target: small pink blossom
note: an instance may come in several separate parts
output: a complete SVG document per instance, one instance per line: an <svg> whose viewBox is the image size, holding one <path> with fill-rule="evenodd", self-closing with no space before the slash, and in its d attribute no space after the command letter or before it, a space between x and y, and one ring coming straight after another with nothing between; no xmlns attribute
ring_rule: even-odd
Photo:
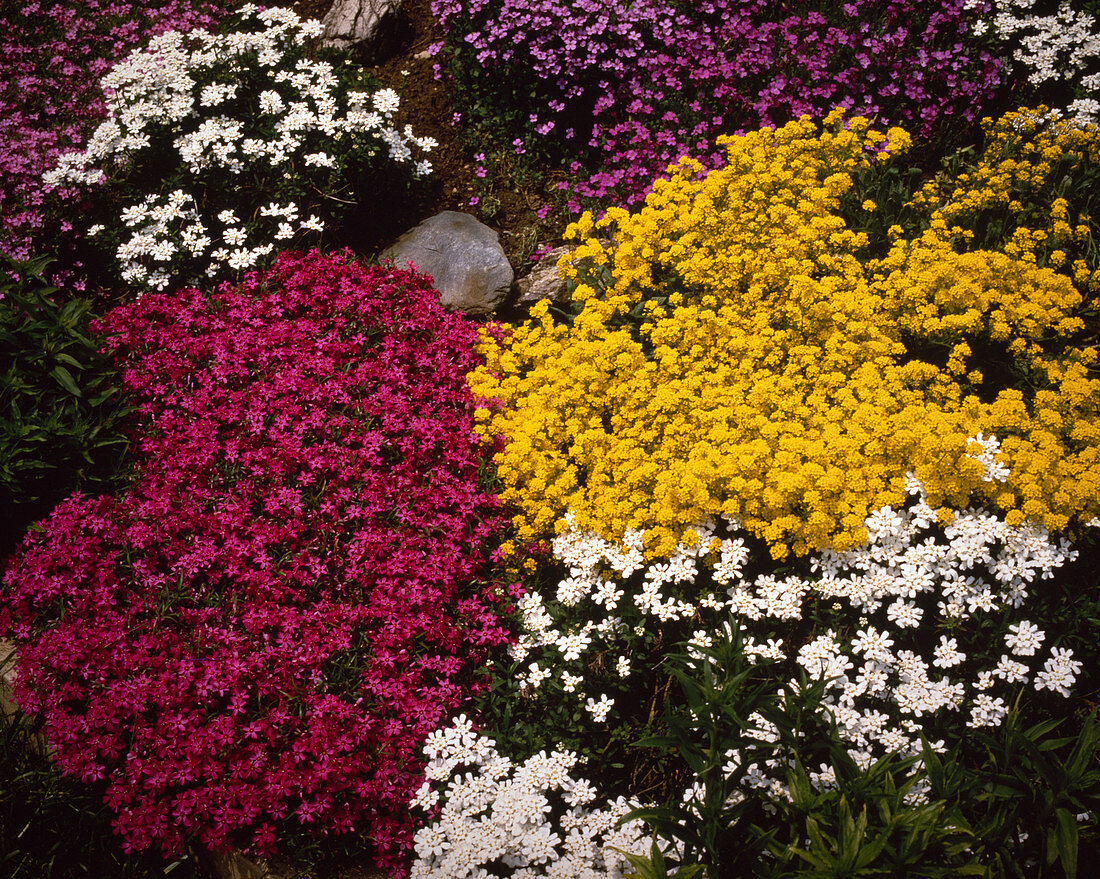
<svg viewBox="0 0 1100 879"><path fill-rule="evenodd" d="M477 364L475 324L443 311L428 279L422 275L316 253L280 255L271 271L210 293L192 289L147 296L111 311L99 326L122 365L124 386L135 407L133 477L120 497L71 496L27 537L4 571L0 600L0 629L19 646L18 702L28 711L42 713L60 768L84 780L107 780L106 801L129 848L178 850L185 839L269 855L285 830L364 834L375 840L380 864L397 868L414 832L406 805L422 778L420 744L445 716L485 684L478 672L489 649L508 640L498 606L511 591L494 579L491 558L505 520L496 498L477 485L487 454L472 426L475 404L464 377Z"/></svg>

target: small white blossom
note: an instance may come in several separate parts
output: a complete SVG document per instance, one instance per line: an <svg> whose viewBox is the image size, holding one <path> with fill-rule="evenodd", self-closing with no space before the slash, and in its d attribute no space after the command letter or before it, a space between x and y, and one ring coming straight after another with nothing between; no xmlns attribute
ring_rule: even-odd
<svg viewBox="0 0 1100 879"><path fill-rule="evenodd" d="M941 636L940 643L934 650L935 659L933 663L936 667L943 668L948 668L957 665L965 660L966 656L957 649L957 639Z"/></svg>
<svg viewBox="0 0 1100 879"><path fill-rule="evenodd" d="M968 725L974 727L999 726L1007 712L1007 707L1001 698L993 698L983 693L979 693L971 710L971 715Z"/></svg>
<svg viewBox="0 0 1100 879"><path fill-rule="evenodd" d="M585 707L592 716L595 722L600 723L604 721L609 713L614 704L614 700L609 698L602 693L598 701L589 697L586 701Z"/></svg>
<svg viewBox="0 0 1100 879"><path fill-rule="evenodd" d="M245 242L247 236L245 230L237 227L230 227L225 230L223 234L223 239L228 246L233 247L237 247L241 245Z"/></svg>
<svg viewBox="0 0 1100 879"><path fill-rule="evenodd" d="M1005 637L1006 644L1016 656L1032 656L1045 638L1045 633L1026 620L1009 626L1009 632Z"/></svg>
<svg viewBox="0 0 1100 879"><path fill-rule="evenodd" d="M385 116L392 116L397 110L399 106L400 100L397 92L392 89L382 89L374 94L372 98L372 103L377 112Z"/></svg>
<svg viewBox="0 0 1100 879"><path fill-rule="evenodd" d="M923 616L923 611L914 603L899 598L887 607L887 618L900 628L912 628L918 626Z"/></svg>
<svg viewBox="0 0 1100 879"><path fill-rule="evenodd" d="M562 636L557 641L557 647L561 651L563 660L568 661L577 659L591 643L592 639L586 634L582 632Z"/></svg>
<svg viewBox="0 0 1100 879"><path fill-rule="evenodd" d="M1044 668L1036 674L1035 686L1036 690L1048 689L1066 697L1070 696L1070 688L1075 682L1081 668L1081 662L1072 659L1073 653L1071 649L1053 648L1051 657L1044 662Z"/></svg>
<svg viewBox="0 0 1100 879"><path fill-rule="evenodd" d="M1025 683L1027 680L1028 669L1026 665L1012 659L1003 653L992 674L1008 683Z"/></svg>
<svg viewBox="0 0 1100 879"><path fill-rule="evenodd" d="M531 663L529 667L529 672L526 679L527 684L536 689L540 686L543 681L551 675L550 669L543 669L539 667L538 663Z"/></svg>
<svg viewBox="0 0 1100 879"><path fill-rule="evenodd" d="M357 145L369 156L384 148L397 160L415 163L414 174L427 174L431 167L421 156L437 146L431 138L415 136L407 125L401 132L389 127L399 104L396 93L386 88L376 96L360 92L343 105L337 91L338 80L330 64L303 58L292 61L291 47L303 45L321 32L318 21L302 22L292 10L262 11L245 8L242 15L259 23L239 32L215 34L199 29L186 33L171 31L152 37L147 45L117 62L99 81L108 98L109 118L97 127L82 151L64 154L43 178L48 189L66 184L97 185L118 168L140 168L154 140L173 144L178 165L155 170L210 174L230 194L244 194L239 181L250 165L259 160L274 168L339 167L340 155L318 149L317 144L339 144L345 132L369 136ZM205 231L214 218L197 208L210 202L208 192L184 194L188 204L171 204L157 194L121 208L117 224L131 229L132 240L122 242L116 253L123 278L134 285L164 287L172 281L166 262L181 272L188 260L200 260L211 278L227 267L252 267L274 250L272 239L249 249L238 231L226 231L228 248L216 245ZM251 65L260 79L257 101L250 112L235 102L242 90L242 66ZM283 215L281 225L259 232L285 241L299 218ZM310 216L302 228L321 232L321 219ZM219 219L226 228L242 225L235 213ZM253 216L259 205L241 204L244 215Z"/></svg>
<svg viewBox="0 0 1100 879"><path fill-rule="evenodd" d="M430 735L424 751L434 765L442 761L436 780L446 782L446 792L434 801L421 790L411 804L420 809L426 800L441 807L437 820L418 831L414 839L415 859L410 875L419 879L454 879L491 876L484 867L493 862L504 862L516 877L554 876L563 879L619 879L626 861L615 849L634 854L647 852L647 840L640 822L630 821L617 828L616 824L632 807L622 799L591 808L600 795L585 779L571 777L577 755L561 751L538 753L518 766L496 753L494 743L456 728L440 730ZM560 797L560 824L552 823L551 797ZM461 738L461 748L450 746Z"/></svg>
<svg viewBox="0 0 1100 879"><path fill-rule="evenodd" d="M259 95L260 110L266 114L275 114L280 112L285 108L285 104L279 93L273 90L265 90Z"/></svg>

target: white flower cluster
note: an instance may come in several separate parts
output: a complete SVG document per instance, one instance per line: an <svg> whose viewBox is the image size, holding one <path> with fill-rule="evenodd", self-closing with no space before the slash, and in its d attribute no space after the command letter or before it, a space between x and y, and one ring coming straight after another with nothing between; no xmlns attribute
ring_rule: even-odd
<svg viewBox="0 0 1100 879"><path fill-rule="evenodd" d="M1013 59L1027 70L1029 82L1037 86L1052 80L1063 83L1070 89L1078 87L1085 95L1074 100L1064 109L1068 117L1078 125L1094 124L1100 121L1100 102L1095 98L1100 89L1100 72L1085 73L1100 59L1100 35L1095 18L1085 11L1075 11L1067 0L1062 1L1053 15L1030 14L1036 0L1000 0L992 20L993 31L1008 45L1013 47Z"/></svg>
<svg viewBox="0 0 1100 879"><path fill-rule="evenodd" d="M533 649L553 647L546 660L551 664L581 662L593 644L608 645L626 627L617 611L624 596L623 581L644 570L643 586L629 601L637 612L662 622L692 618L697 612L696 605L663 594L662 589L669 584L692 583L698 575L701 558L718 553L713 579L723 584L738 575L749 554L742 539L714 540L716 523L710 522L696 526L692 543L680 545L669 560L646 566L644 562L642 531L629 531L619 545L573 527L573 514L566 514L567 530L552 542L553 554L568 567L568 574L558 585L555 598L560 608L577 610L565 616L578 617L587 608L586 598L602 611L600 620L569 621L557 628L542 596L531 591L519 603L525 631L511 648L511 657L522 663ZM596 723L606 721L615 701L604 693L593 699L580 685L584 678L563 668L558 672L564 691L575 694ZM536 690L553 672L533 661L521 685L526 692ZM630 672L630 659L621 654L614 665L618 678L626 678ZM719 610L722 602L712 597L703 598L704 605Z"/></svg>
<svg viewBox="0 0 1100 879"><path fill-rule="evenodd" d="M512 650L514 660L535 659L521 685L529 692L550 678L561 678L563 691L582 701L595 723L607 720L614 700L596 693L595 669L607 663L584 663L586 654L621 654L623 632L643 633L648 620L696 622L687 650L698 660L723 632L716 617L720 613L742 632L744 654L752 661L786 662L787 678L777 677L777 692L797 688L797 669L826 684L821 712L835 722L855 761L864 766L891 751L918 756L923 722L957 713L958 728L999 726L1019 684L1067 696L1081 667L1069 650L1055 648L1040 658L1046 634L1019 614L1033 586L1077 555L1064 540L1056 543L1044 529L1029 522L1015 528L991 513L973 509L954 512L949 522L941 523L917 479L910 474L905 482L912 499L906 509L879 508L866 519L867 544L845 552L823 551L810 558L810 576L743 576L749 550L730 521L721 539L715 522L703 522L669 560L645 564L640 533L628 533L620 546L575 528L573 517L551 547L569 571L554 595L527 594L520 605L526 630ZM836 625L800 643L785 643L810 604L833 608ZM971 440L988 481L1005 479L1009 472L996 460L998 441L979 435ZM998 659L985 634L991 626L1002 626L1003 647ZM706 581L725 588L724 596L707 592ZM747 755L730 754L735 764ZM779 784L765 777L760 786Z"/></svg>
<svg viewBox="0 0 1100 879"><path fill-rule="evenodd" d="M429 760L425 781L410 805L429 812L440 806L437 817L417 832L414 839L415 860L410 873L411 879L493 879L501 874L491 872L489 865L504 864L511 879L621 879L625 859L610 847L638 855L649 851L640 821L628 821L616 830L615 825L632 807L621 798L598 809L591 806L598 794L589 782L569 775L578 760L574 752L540 752L517 766L497 752L494 740L477 735L471 723L463 714L450 726L430 734L423 749Z"/></svg>
<svg viewBox="0 0 1100 879"><path fill-rule="evenodd" d="M83 151L60 156L56 168L43 176L48 189L70 183L101 183L111 172L135 169L152 145L170 141L178 157L177 167L152 169L166 175L175 169L201 186L244 194L257 188L240 178L266 174L284 189L314 169L337 169L336 145L363 142L368 156L385 148L392 160L406 164L437 146L433 139L415 136L408 125L401 132L393 124L400 100L394 91L350 92L345 100L338 98L337 79L330 64L299 59L293 49L320 35L322 26L281 8L261 10L249 4L241 10L242 21L257 20L261 29L220 35L201 30L164 33L114 66L100 81L110 103L110 118L99 126ZM126 280L136 285L163 289L173 264L183 259L207 257L206 275L252 267L273 249L273 241L324 228L317 217L299 220L293 202L279 215L267 211L252 217L259 205L238 205L249 218L250 228L237 223L225 225L218 248L206 232L212 221L198 213L209 199L178 189L167 197L154 193L126 210L123 221L131 236L116 250ZM430 162L416 161L414 175L430 173ZM237 101L241 94L258 94L253 103Z"/></svg>
<svg viewBox="0 0 1100 879"><path fill-rule="evenodd" d="M1003 482L1007 480L1010 472L1007 467L996 460L996 455L1000 453L1000 443L995 437L985 437L981 431L976 436L970 439L970 443L977 445L980 449L979 453L967 455L982 465L984 471L981 479L986 482Z"/></svg>
<svg viewBox="0 0 1100 879"><path fill-rule="evenodd" d="M154 195L122 211L121 219L125 227L134 230L129 240L119 246L118 255L123 267L122 276L127 282L162 290L168 285L170 277L166 269L178 245L197 257L203 254L211 243L207 228L201 219L191 196L181 190L175 190L166 196ZM103 226L95 226L88 233L93 236L103 233ZM151 271L144 266L147 262L157 267Z"/></svg>

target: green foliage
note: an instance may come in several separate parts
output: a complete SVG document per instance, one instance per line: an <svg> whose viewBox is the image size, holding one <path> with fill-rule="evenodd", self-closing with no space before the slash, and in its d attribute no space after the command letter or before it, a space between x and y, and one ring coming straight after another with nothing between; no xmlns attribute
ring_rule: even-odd
<svg viewBox="0 0 1100 879"><path fill-rule="evenodd" d="M539 151L539 158L548 162L562 159L560 150L554 151L553 142L544 138L534 138L530 115L548 100L545 88L533 74L518 63L504 65L493 70L486 70L477 60L477 50L464 40L451 36L442 48L441 64L449 80L451 100L472 128L488 139L504 143L519 135L534 149ZM472 25L467 19L451 24L451 34L465 34Z"/></svg>
<svg viewBox="0 0 1100 879"><path fill-rule="evenodd" d="M974 860L989 866L994 877L1078 876L1082 852L1097 851L1100 844L1096 818L1100 808L1100 728L1094 712L1085 718L1075 735L1054 736L1056 729L1066 721L1048 720L1025 725L1018 701L999 729L973 734L979 752L970 763L965 755L952 754L941 760L926 750L925 761L934 797L956 805L974 832ZM1078 816L1088 817L1087 823L1079 824Z"/></svg>
<svg viewBox="0 0 1100 879"><path fill-rule="evenodd" d="M907 800L920 774L901 776L912 768L916 758L883 757L863 773L840 748L835 750L832 764L839 783L835 789L815 790L804 767L796 761L788 773L789 802L775 802L794 838L784 849L776 847L773 851L784 868L772 875L787 877L911 877L948 877L985 874L985 869L968 858L973 837L964 823L941 802L919 802ZM805 841L798 842L799 830L804 830Z"/></svg>
<svg viewBox="0 0 1100 879"><path fill-rule="evenodd" d="M42 276L51 261L47 257L20 262L0 253L0 516L5 520L0 532L17 536L31 519L46 514L53 504L77 488L90 492L109 492L118 485L121 463L128 441L121 431L128 409L121 398L117 372L87 327L92 317L90 302L77 298L62 302Z"/></svg>
<svg viewBox="0 0 1100 879"><path fill-rule="evenodd" d="M865 234L869 242L859 256L866 258L881 258L889 252L891 241L889 231L892 226L901 226L909 237L916 237L928 224L922 224L909 202L925 180L926 171L914 163L905 168L903 162L880 160L853 172L853 186L841 196L837 212L852 231Z"/></svg>
<svg viewBox="0 0 1100 879"><path fill-rule="evenodd" d="M703 660L672 654L667 661L687 703L684 710L677 710L666 702L666 734L649 737L638 742L638 746L676 753L702 786L702 798L692 803L674 803L633 812L665 838L683 843L685 863L698 856L708 865L708 879L717 879L734 871L752 871L772 842L775 830L765 830L764 798L737 796L736 791L751 771L773 757L776 749L754 734L750 715L757 712L779 728L783 739L794 738L803 718L797 705L789 712L781 709L773 686L743 657L740 630L734 630L713 649L702 650ZM733 772L724 771L728 751L753 755L740 761ZM819 691L806 694L810 700L821 697Z"/></svg>
<svg viewBox="0 0 1100 879"><path fill-rule="evenodd" d="M1024 725L1018 704L999 729L973 732L960 749L939 755L926 741L920 756L887 755L868 767L858 767L834 731L822 726L819 705L822 685L804 682L784 695L773 691L741 656L741 637L735 629L711 648L696 648L694 657L672 654L667 661L683 693L683 704L666 703L665 734L644 739L637 746L675 754L696 778L695 797L634 811L627 817L643 819L666 844L647 858L631 858L638 879L685 875L692 866L705 868L707 879L735 876L774 879L837 877L944 879L957 876L980 876L992 879L1079 875L1082 852L1097 850L1096 816L1100 802L1100 723L1090 714L1075 735L1056 737L1057 720ZM784 772L787 781L781 794L748 780L757 769ZM806 766L831 767L834 783L814 782ZM674 850L682 861L675 874L668 873L663 856ZM759 735L761 715L779 734Z"/></svg>
<svg viewBox="0 0 1100 879"><path fill-rule="evenodd" d="M624 874L624 879L691 879L703 871L703 866L698 864L688 865L678 865L673 873L668 872L670 866L666 861L663 853L658 845L654 834L650 857L645 857L632 854L612 846L608 848L624 856L632 867L631 872Z"/></svg>

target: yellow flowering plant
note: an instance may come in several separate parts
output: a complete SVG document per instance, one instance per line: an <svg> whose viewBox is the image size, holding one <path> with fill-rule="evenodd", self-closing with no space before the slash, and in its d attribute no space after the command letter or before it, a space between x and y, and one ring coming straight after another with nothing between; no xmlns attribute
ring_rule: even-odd
<svg viewBox="0 0 1100 879"><path fill-rule="evenodd" d="M983 119L984 149L973 159L968 149L946 162L943 172L925 183L907 206L915 211L924 227L933 226L958 249L999 250L1014 258L1055 269L1070 277L1083 295L1095 295L1100 289L1100 253L1096 247L1099 230L1095 217L1100 216L1100 130L1095 125L1080 126L1041 106L1035 109L1021 108L996 119Z"/></svg>
<svg viewBox="0 0 1100 879"><path fill-rule="evenodd" d="M868 257L866 236L851 229L839 212L856 175L905 151L911 142L904 131L876 132L865 118L845 118L838 110L819 124L806 117L783 127L724 139L728 163L707 175L690 157L671 167L636 213L612 207L600 221L585 214L567 233L580 243L559 265L573 285L573 320L557 323L544 305L514 332L483 335L486 363L469 380L485 402L479 428L485 436L507 438L497 458L505 498L517 505L518 537L525 540L547 536L571 510L578 526L609 539L632 530L644 531L647 556L668 556L699 521L725 516L767 541L775 558L822 548L845 550L867 539L864 522L870 510L902 503L907 468L923 482L933 507L965 506L975 497L1017 525L1026 518L1058 530L1097 514L1100 495L1100 395L1095 346L1081 342L1083 294L1065 268L1027 258L1018 235L991 250L965 250L964 216L947 205L935 207L928 187L913 211L933 207L923 232L898 231L885 257ZM1054 135L1046 152L1077 147L1079 135Z"/></svg>

